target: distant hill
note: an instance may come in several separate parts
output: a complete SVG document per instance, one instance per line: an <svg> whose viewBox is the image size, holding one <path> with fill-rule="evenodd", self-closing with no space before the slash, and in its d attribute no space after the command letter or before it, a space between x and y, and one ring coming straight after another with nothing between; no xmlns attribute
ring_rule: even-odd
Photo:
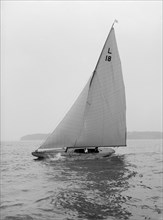
<svg viewBox="0 0 163 220"><path fill-rule="evenodd" d="M21 141L26 140L45 140L48 136L50 134L42 134L38 133L40 134L32 134L26 135L20 138L22 139L20 139Z"/></svg>
<svg viewBox="0 0 163 220"><path fill-rule="evenodd" d="M147 131L141 132L136 131L132 132L128 132L127 135L127 139L163 139L163 133L161 132L156 132L150 131L152 132Z"/></svg>
<svg viewBox="0 0 163 220"><path fill-rule="evenodd" d="M132 132L128 132L127 135L127 139L163 139L163 133L161 132L147 132L149 131L141 132L136 131ZM44 140L50 135L48 134L28 134L30 135L26 135L20 138L22 139L20 139L21 141L26 140Z"/></svg>

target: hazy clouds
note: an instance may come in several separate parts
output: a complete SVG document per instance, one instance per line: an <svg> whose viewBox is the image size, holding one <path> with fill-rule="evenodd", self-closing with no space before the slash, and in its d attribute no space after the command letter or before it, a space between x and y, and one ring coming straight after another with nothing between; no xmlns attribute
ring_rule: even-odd
<svg viewBox="0 0 163 220"><path fill-rule="evenodd" d="M162 1L98 1L57 1L1 1L1 8L2 17L1 38L1 89L2 97L1 101L2 135L2 139L12 140L17 139L26 134L31 133L48 133L53 130L73 103L89 78L93 71L110 28L115 18L120 22L115 25L116 36L123 69L123 74L125 83L127 103L127 127L129 131L138 130L161 130L162 114L161 110L162 90Z"/></svg>

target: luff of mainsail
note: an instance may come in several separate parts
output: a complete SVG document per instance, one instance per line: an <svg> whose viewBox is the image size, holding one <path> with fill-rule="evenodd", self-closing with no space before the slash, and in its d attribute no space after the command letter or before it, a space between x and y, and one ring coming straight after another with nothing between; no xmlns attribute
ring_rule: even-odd
<svg viewBox="0 0 163 220"><path fill-rule="evenodd" d="M70 147L107 146L126 146L126 109L125 92L123 80L121 67L121 63L119 55L113 25L107 38L92 76L87 83L85 87L76 101L69 111L60 123L52 133L47 139L39 148L46 148Z"/></svg>

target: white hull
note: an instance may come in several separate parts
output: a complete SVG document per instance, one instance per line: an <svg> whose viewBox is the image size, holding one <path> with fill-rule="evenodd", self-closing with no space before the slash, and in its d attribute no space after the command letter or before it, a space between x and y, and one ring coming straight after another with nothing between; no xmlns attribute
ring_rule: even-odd
<svg viewBox="0 0 163 220"><path fill-rule="evenodd" d="M115 151L113 149L104 147L106 148L101 148L100 147L99 152L88 152L92 150L90 149L89 148L87 153L85 153L83 148L83 152L75 152L75 149L70 149L66 152L65 153L65 149L61 149L40 151L36 151L32 152L32 155L38 158L38 159L42 159L53 158L59 154L62 157L70 157L70 158L74 157L91 158L89 157L98 158L108 157L115 153ZM82 150L81 148L80 150Z"/></svg>

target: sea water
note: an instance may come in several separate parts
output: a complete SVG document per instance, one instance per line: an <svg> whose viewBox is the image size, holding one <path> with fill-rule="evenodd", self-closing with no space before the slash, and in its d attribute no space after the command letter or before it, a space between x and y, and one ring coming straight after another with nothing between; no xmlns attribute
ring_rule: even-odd
<svg viewBox="0 0 163 220"><path fill-rule="evenodd" d="M35 160L31 153L34 150L39 146L40 142L5 142L1 144L1 192L0 219L3 220L85 220L89 219L92 220L108 219L106 220L124 219L139 220L143 219L158 220L163 219L163 184L162 180L163 176L163 167L162 144L161 140L128 140L127 147L119 148L115 149L116 153L111 158L99 159L95 158L85 160L83 159L67 159L59 156L46 160Z"/></svg>

